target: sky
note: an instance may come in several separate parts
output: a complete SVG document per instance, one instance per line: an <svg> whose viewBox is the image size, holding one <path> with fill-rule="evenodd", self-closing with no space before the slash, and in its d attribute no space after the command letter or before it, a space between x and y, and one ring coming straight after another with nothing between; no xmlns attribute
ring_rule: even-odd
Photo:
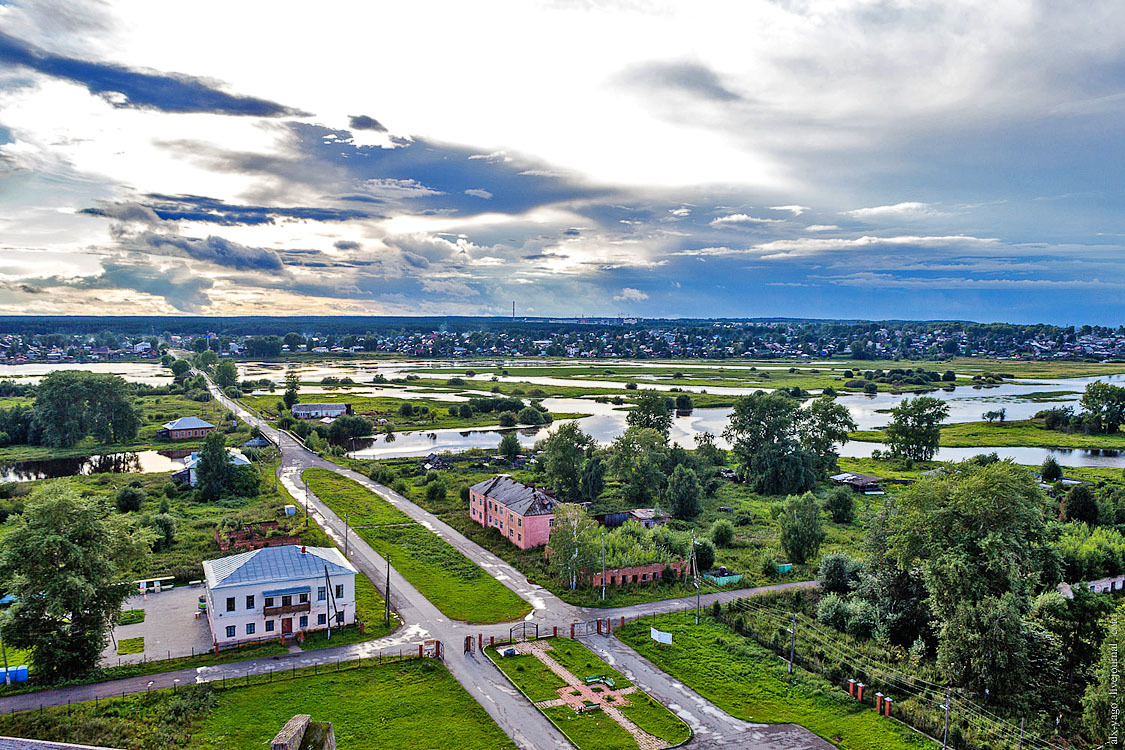
<svg viewBox="0 0 1125 750"><path fill-rule="evenodd" d="M355 3L104 0L0 0L0 314L411 315L509 315L514 300L518 316L773 317L931 319L1119 325L1125 297L1125 147L1125 3L1043 1L756 0L683 2L617 0Z"/></svg>

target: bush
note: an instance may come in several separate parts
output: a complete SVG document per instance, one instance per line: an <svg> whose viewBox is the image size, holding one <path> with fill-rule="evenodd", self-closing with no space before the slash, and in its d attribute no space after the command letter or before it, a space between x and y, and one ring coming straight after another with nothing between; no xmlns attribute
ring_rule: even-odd
<svg viewBox="0 0 1125 750"><path fill-rule="evenodd" d="M825 591L842 595L847 595L858 578L862 563L853 559L846 554L837 552L826 555L820 564L818 579Z"/></svg>
<svg viewBox="0 0 1125 750"><path fill-rule="evenodd" d="M638 383L629 381L625 385L626 390L638 390Z"/></svg>
<svg viewBox="0 0 1125 750"><path fill-rule="evenodd" d="M825 500L825 508L830 514L834 523L845 524L851 523L854 519L854 492L848 487L838 487L831 489Z"/></svg>
<svg viewBox="0 0 1125 750"><path fill-rule="evenodd" d="M696 542L696 547L695 552L697 565L700 572L708 571L714 566L715 558L715 549L711 541L707 539L701 539Z"/></svg>
<svg viewBox="0 0 1125 750"><path fill-rule="evenodd" d="M499 416L499 425L502 427L512 427L516 426L518 417L516 413L511 411L504 411Z"/></svg>
<svg viewBox="0 0 1125 750"><path fill-rule="evenodd" d="M531 425L538 425L543 423L543 416L541 412L531 406L527 406L520 410L516 418L520 424Z"/></svg>
<svg viewBox="0 0 1125 750"><path fill-rule="evenodd" d="M179 485L173 481L168 481L163 485L162 490L165 496L170 499L175 499L179 493Z"/></svg>
<svg viewBox="0 0 1125 750"><path fill-rule="evenodd" d="M729 521L725 519L721 519L713 523L711 528L710 535L712 542L718 547L726 547L730 546L734 539L735 531L733 524Z"/></svg>
<svg viewBox="0 0 1125 750"><path fill-rule="evenodd" d="M843 630L850 614L848 604L838 593L829 593L823 597L817 607L816 618L819 622L836 630Z"/></svg>
<svg viewBox="0 0 1125 750"><path fill-rule="evenodd" d="M146 494L143 489L130 486L125 486L117 493L116 500L116 507L121 512L135 512L140 510L143 502L146 498Z"/></svg>
<svg viewBox="0 0 1125 750"><path fill-rule="evenodd" d="M159 513L151 520L151 526L157 535L154 545L155 550L167 549L174 543L177 529L174 517L168 513Z"/></svg>
<svg viewBox="0 0 1125 750"><path fill-rule="evenodd" d="M1040 473L1043 481L1047 483L1051 483L1059 480L1062 476L1062 470L1056 459L1052 456L1048 456L1042 463Z"/></svg>
<svg viewBox="0 0 1125 750"><path fill-rule="evenodd" d="M256 497L260 492L260 477L258 472L253 466L238 466L232 468L230 479L230 494L239 497Z"/></svg>
<svg viewBox="0 0 1125 750"><path fill-rule="evenodd" d="M459 417L466 419L472 418L473 414L473 408L467 404L464 404L459 407Z"/></svg>
<svg viewBox="0 0 1125 750"><path fill-rule="evenodd" d="M446 486L441 480L430 482L426 485L425 495L428 502L435 503L440 502L445 500L447 495L447 490Z"/></svg>

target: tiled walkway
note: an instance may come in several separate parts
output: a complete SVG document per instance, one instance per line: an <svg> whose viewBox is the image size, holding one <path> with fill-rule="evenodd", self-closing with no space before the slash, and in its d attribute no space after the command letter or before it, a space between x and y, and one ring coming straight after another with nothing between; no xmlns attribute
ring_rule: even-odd
<svg viewBox="0 0 1125 750"><path fill-rule="evenodd" d="M668 747L669 743L644 731L622 713L620 707L630 705L628 695L639 691L636 686L620 689L608 689L603 685L587 685L548 654L553 647L547 642L538 640L519 643L515 646L517 653L534 655L567 684L558 690L559 698L536 703L536 707L543 708L565 705L579 713L590 701L633 736L641 750L661 750Z"/></svg>

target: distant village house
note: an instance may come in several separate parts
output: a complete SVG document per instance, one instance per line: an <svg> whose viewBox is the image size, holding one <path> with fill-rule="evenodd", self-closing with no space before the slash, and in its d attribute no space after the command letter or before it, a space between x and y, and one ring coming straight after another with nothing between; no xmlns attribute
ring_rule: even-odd
<svg viewBox="0 0 1125 750"><path fill-rule="evenodd" d="M352 413L351 405L339 403L322 403L318 404L312 403L310 404L296 404L291 407L291 412L294 417L300 419L312 419L333 418Z"/></svg>
<svg viewBox="0 0 1125 750"><path fill-rule="evenodd" d="M213 430L215 426L195 416L182 417L164 424L157 434L159 438L174 440L182 440L203 437Z"/></svg>

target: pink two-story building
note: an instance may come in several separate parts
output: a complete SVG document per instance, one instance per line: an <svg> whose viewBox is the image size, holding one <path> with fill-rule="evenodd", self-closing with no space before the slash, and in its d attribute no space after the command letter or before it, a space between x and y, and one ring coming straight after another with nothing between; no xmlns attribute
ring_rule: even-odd
<svg viewBox="0 0 1125 750"><path fill-rule="evenodd" d="M507 475L497 475L469 488L470 518L483 526L495 528L513 544L522 549L530 549L547 543L554 520L554 499L541 490L518 482Z"/></svg>

